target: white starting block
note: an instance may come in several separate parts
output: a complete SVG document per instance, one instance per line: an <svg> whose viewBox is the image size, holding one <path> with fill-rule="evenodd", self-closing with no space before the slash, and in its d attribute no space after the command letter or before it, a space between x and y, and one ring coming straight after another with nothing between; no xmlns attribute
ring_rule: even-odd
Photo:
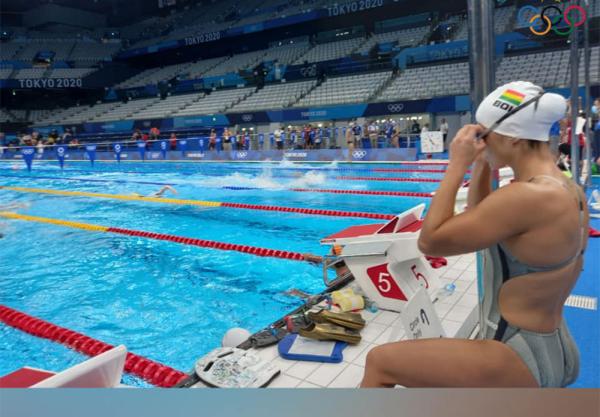
<svg viewBox="0 0 600 417"><path fill-rule="evenodd" d="M417 243L420 231L421 217L426 204L422 204L400 214L386 224L365 225L351 227L321 240L321 244L330 244L342 246L340 258L344 260L347 266L366 295L377 304L380 308L400 312L420 288L425 288L432 301L441 285L437 272L430 265L424 254L419 251Z"/></svg>
<svg viewBox="0 0 600 417"><path fill-rule="evenodd" d="M69 388L101 388L124 387L120 383L126 359L127 351L126 346L120 345L63 371L58 373L27 367L22 368L10 374L0 377L0 388L58 388L62 387Z"/></svg>

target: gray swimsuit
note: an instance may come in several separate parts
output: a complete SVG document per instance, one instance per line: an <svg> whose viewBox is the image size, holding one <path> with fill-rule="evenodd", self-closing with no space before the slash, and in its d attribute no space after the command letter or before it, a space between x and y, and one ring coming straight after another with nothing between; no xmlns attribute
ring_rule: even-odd
<svg viewBox="0 0 600 417"><path fill-rule="evenodd" d="M573 257L558 264L546 267L536 267L525 264L513 256L501 243L484 251L484 290L482 332L485 339L493 339L504 343L512 348L522 359L537 381L540 387L564 387L574 382L579 374L579 352L563 318L559 328L550 333L537 333L518 328L508 324L499 311L498 300L499 291L503 284L510 279L526 274L556 270L562 268L571 263L584 252L579 252ZM579 195L580 215L580 226L584 232L584 206ZM566 185L553 177L541 175L529 180L539 177L549 178L564 186Z"/></svg>

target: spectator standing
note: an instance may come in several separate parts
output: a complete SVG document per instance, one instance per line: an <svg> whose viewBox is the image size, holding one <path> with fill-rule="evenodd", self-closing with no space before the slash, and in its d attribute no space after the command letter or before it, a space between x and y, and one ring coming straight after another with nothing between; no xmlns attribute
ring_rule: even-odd
<svg viewBox="0 0 600 417"><path fill-rule="evenodd" d="M372 150L373 149L377 148L378 132L378 127L375 122L376 121L371 121L371 122L368 126L368 133L371 146Z"/></svg>
<svg viewBox="0 0 600 417"><path fill-rule="evenodd" d="M350 123L345 132L345 139L347 144L348 150L353 151L355 146L354 143L355 142L354 127L353 123Z"/></svg>
<svg viewBox="0 0 600 417"><path fill-rule="evenodd" d="M209 139L209 151L214 151L216 148L216 144L217 136L215 130L216 129L211 129Z"/></svg>
<svg viewBox="0 0 600 417"><path fill-rule="evenodd" d="M443 136L443 140L445 149L448 149L447 138L448 136L449 126L445 118L442 118L440 126L440 130Z"/></svg>
<svg viewBox="0 0 600 417"><path fill-rule="evenodd" d="M277 128L274 133L274 137L276 145L276 149L281 150L283 149L283 145L282 130L279 128Z"/></svg>
<svg viewBox="0 0 600 417"><path fill-rule="evenodd" d="M172 151L177 149L177 137L175 133L171 133L169 140L170 144L170 150L172 150Z"/></svg>
<svg viewBox="0 0 600 417"><path fill-rule="evenodd" d="M223 134L223 149L225 152L229 152L232 150L231 139L231 134L229 128L225 127Z"/></svg>

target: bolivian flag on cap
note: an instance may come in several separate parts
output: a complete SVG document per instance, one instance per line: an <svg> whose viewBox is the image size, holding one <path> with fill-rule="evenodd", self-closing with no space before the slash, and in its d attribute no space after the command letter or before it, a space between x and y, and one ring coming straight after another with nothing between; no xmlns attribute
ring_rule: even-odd
<svg viewBox="0 0 600 417"><path fill-rule="evenodd" d="M499 98L499 100L501 100L505 102L515 106L519 106L524 100L526 95L512 89L506 89Z"/></svg>

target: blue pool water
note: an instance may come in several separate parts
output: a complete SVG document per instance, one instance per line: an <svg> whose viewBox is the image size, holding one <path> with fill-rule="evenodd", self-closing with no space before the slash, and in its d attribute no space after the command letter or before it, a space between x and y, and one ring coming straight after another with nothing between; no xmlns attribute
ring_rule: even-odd
<svg viewBox="0 0 600 417"><path fill-rule="evenodd" d="M0 265L0 298L3 304L112 344L124 343L131 351L184 371L190 369L197 358L218 345L226 330L235 326L257 331L300 305L300 300L282 294L293 287L313 293L324 290L320 268L303 262L257 257L241 253L206 249L153 240L102 233L94 233L33 222L0 220L4 224ZM393 173L290 170L274 169L269 165L247 167L236 164L203 165L160 163L97 164L93 169L86 163L71 162L62 172L54 163L36 163L33 172L28 174L20 164L0 163L1 185L121 194L151 194L160 186L146 183L173 183L178 192L175 198L383 213L398 213L429 199L291 192L288 188L320 188L433 191L438 184L420 183L399 183L335 180L340 175L398 177L404 174ZM99 199L27 194L0 189L0 203L25 202L31 205L18 213L110 226L156 232L305 253L324 254L326 248L318 244L321 238L349 226L375 222L369 219L328 217L222 208L204 208ZM0 376L25 364L51 370L61 370L84 359L80 355L53 342L42 340L0 325ZM223 188L233 186L259 189L237 191ZM80 182L55 178L79 178ZM144 384L131 377L129 383Z"/></svg>
<svg viewBox="0 0 600 417"><path fill-rule="evenodd" d="M6 235L0 242L0 303L112 344L125 344L130 351L184 371L190 370L196 359L220 344L223 333L231 327L243 327L254 333L301 304L300 300L282 294L293 287L312 293L324 290L320 268L303 262L257 257L241 253L207 249L142 238L90 232L44 224L0 219L0 232ZM178 192L176 198L393 214L431 200L423 198L292 192L290 188L381 190L432 192L438 183L363 181L339 180L337 176L441 178L438 173L376 173L373 168L398 168L398 165L313 165L149 163L98 163L93 168L86 162L70 162L62 172L53 162L35 162L34 170L29 174L20 163L0 163L0 185L120 194L151 194L162 184L173 184ZM349 226L378 222L369 219L308 216L299 214L219 208L208 208L21 193L0 189L0 205L15 201L31 204L19 213L46 217L299 252L321 254L327 249L318 243L321 238ZM85 357L61 345L0 324L0 376L25 365L58 371L83 361ZM582 354L582 369L575 387L598 387L599 312L568 308L564 312ZM572 293L598 297L599 241L590 241L584 271ZM128 375L124 383L146 387L145 382ZM401 167L443 169L424 165ZM600 229L600 219L591 224Z"/></svg>

